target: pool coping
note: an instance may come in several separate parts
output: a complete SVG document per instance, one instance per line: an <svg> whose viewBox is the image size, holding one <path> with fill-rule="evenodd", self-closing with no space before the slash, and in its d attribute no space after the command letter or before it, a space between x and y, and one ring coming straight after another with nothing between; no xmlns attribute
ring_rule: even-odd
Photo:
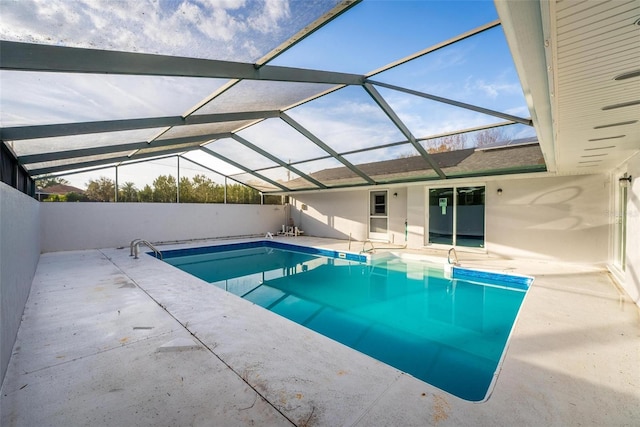
<svg viewBox="0 0 640 427"><path fill-rule="evenodd" d="M72 296L82 289L142 297L179 327L169 334L186 334L208 350L178 352L186 372L199 372L192 356L208 354L215 360L221 357L235 367L233 374L279 411L282 423L263 417L262 425L347 425L351 426L396 425L416 426L431 425L629 425L640 417L637 351L640 347L638 309L629 298L616 287L605 270L593 266L557 263L540 260L510 260L477 256L461 259L463 265L535 275L536 279L523 304L498 381L489 400L481 403L466 402L372 360L347 354L331 340L300 334L283 320L267 326L264 315L249 304L241 304L213 291L211 286L188 275L171 272L168 265L148 256L135 261L124 249L111 249L42 254L27 309L28 319L43 311L41 297L60 295L56 311L74 313L81 325L95 325L101 314L81 310ZM150 338L119 344L115 329L109 333L118 346L92 356L73 356L71 347L65 351L70 359L62 363L52 355L55 365L32 374L19 369L24 358L41 358L46 346L34 354L16 350L40 334L33 323L24 320L3 386L2 412L16 417L16 425L30 425L26 420L38 417L60 425L72 425L73 421L93 419L97 426L106 419L121 420L120 425L143 420L137 410L155 411L168 420L177 415L169 400L180 397L179 388L154 379L164 366L141 351L158 341ZM186 424L195 417L209 416L228 426L236 412L270 417L263 406L245 404L239 393L234 407L220 407L224 399L208 398L207 393L237 393L224 387L214 372L178 386L198 392L195 402L186 401L180 411ZM124 392L100 394L94 377L99 374L120 379L124 371ZM347 248L347 242L305 238L306 243L334 248ZM130 370L127 362L133 353L148 361L143 371ZM168 404L158 406L125 393L130 388ZM150 319L141 314L130 318L134 325L149 325ZM83 368L87 363L116 356L117 363L94 362L92 371ZM69 395L88 381L92 387L76 397ZM62 329L57 335L41 337L45 342L71 335ZM215 298L209 306L203 306L202 291ZM250 425L247 417L234 419L233 425ZM305 355L305 360L290 357L294 351ZM40 398L46 399L49 405L32 405ZM84 332L95 339L93 326ZM153 334L153 330L143 329L137 334ZM75 412L60 410L74 404ZM86 402L101 402L95 409ZM114 315L120 326L125 319ZM168 386L172 398L162 392ZM282 241L301 242L293 237ZM416 251L432 257L429 251ZM112 272L103 271L110 264Z"/></svg>
<svg viewBox="0 0 640 427"><path fill-rule="evenodd" d="M223 243L216 245L210 245L184 248L180 249L173 249L162 251L163 258L169 259L178 256L182 256L222 252L229 250L237 250L254 248L259 247L267 247L295 251L308 254L365 263L370 261L370 257L350 251L340 251L310 246L305 246L271 240L261 239L232 243ZM146 252L146 254L155 257L155 252Z"/></svg>
<svg viewBox="0 0 640 427"><path fill-rule="evenodd" d="M257 239L248 241L199 246L190 246L186 248L166 250L162 252L163 260L185 257L259 248L272 248L313 255L333 259L339 259L371 265L380 262L396 259L402 261L426 262L430 265L442 268L444 278L451 280L462 280L479 285L518 291L526 292L534 281L532 276L460 267L460 266L444 264L444 267L432 258L422 257L404 257L390 252L385 256L377 257L374 261L371 256L345 251L339 251L316 247L274 241L273 239ZM510 343L510 338L515 328L523 302L521 302L497 361L495 369L483 397L476 400L466 399L433 385L426 381L418 378L416 379L447 393L472 403L480 403L486 401L490 396L500 373L503 361ZM294 321L292 321L300 326L318 334L326 336ZM150 256L156 258L156 252L145 252ZM360 351L348 345L339 342L354 351ZM411 374L393 366L389 365L407 375ZM244 299L244 295L238 295L231 293ZM270 309L265 307L265 309L273 313Z"/></svg>

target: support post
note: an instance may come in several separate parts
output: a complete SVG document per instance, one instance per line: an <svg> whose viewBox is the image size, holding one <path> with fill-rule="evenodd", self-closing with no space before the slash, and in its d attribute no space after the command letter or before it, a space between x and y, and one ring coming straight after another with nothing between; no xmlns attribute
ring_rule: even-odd
<svg viewBox="0 0 640 427"><path fill-rule="evenodd" d="M180 156L177 156L177 182L176 187L177 185L176 191L177 189L176 196L176 203L180 203Z"/></svg>
<svg viewBox="0 0 640 427"><path fill-rule="evenodd" d="M118 170L118 166L116 164L115 169L115 188L114 201L117 202L118 202L119 184Z"/></svg>

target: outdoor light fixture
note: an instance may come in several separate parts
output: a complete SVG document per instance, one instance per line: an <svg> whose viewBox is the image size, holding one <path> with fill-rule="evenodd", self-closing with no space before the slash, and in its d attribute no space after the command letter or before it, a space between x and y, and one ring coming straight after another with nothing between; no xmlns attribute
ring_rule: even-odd
<svg viewBox="0 0 640 427"><path fill-rule="evenodd" d="M393 197L396 198L397 198L398 194L396 191L394 194L393 192Z"/></svg>
<svg viewBox="0 0 640 427"><path fill-rule="evenodd" d="M620 178L619 179L619 183L621 187L628 187L632 180L632 176L624 176Z"/></svg>
<svg viewBox="0 0 640 427"><path fill-rule="evenodd" d="M502 188L498 188L497 191L497 195L500 196L501 196L503 191Z"/></svg>

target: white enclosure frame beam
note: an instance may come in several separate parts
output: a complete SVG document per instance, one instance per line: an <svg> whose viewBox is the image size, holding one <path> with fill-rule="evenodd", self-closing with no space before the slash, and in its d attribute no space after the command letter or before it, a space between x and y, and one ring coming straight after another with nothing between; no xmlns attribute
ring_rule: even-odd
<svg viewBox="0 0 640 427"><path fill-rule="evenodd" d="M413 146L435 171L441 179L446 179L446 176L442 170L425 149L416 139L395 112L388 104L376 89L369 83L365 83L364 88L390 119L394 124L403 134Z"/></svg>
<svg viewBox="0 0 640 427"><path fill-rule="evenodd" d="M141 149L182 144L206 143L213 140L231 137L232 133L219 133L215 134L210 134L161 140L156 140L152 143L144 141L123 144L103 146L71 150L59 151L21 156L18 157L19 162L23 165L42 162L68 159L120 152L130 152ZM184 147L185 150L191 147Z"/></svg>
<svg viewBox="0 0 640 427"><path fill-rule="evenodd" d="M250 63L139 53L46 45L7 41L0 41L0 69L23 71L100 74L137 75L189 77L258 80L332 84L361 85L364 80L364 75L287 67L265 65L259 68Z"/></svg>
<svg viewBox="0 0 640 427"><path fill-rule="evenodd" d="M260 190L249 185L245 183L239 181L227 175L221 173L213 169L198 162L188 158L183 155L179 156L184 160L194 164L202 168L219 175L225 178L225 186L226 184L226 180L227 178L232 180L233 181L238 183L249 187L255 190L260 192Z"/></svg>
<svg viewBox="0 0 640 427"><path fill-rule="evenodd" d="M305 26L304 28L274 49L266 54L261 58L257 60L255 65L259 68L287 50L328 23L356 5L363 0L341 0L337 5L313 22Z"/></svg>
<svg viewBox="0 0 640 427"><path fill-rule="evenodd" d="M511 115L497 111L445 98L410 89L372 80L367 80L365 87L370 84L398 91L450 105L497 117L503 119L529 126L533 126L533 120Z"/></svg>
<svg viewBox="0 0 640 427"><path fill-rule="evenodd" d="M320 188L324 189L328 188L326 186L317 180L269 153L236 134L233 134L231 137L239 143L256 152L276 163L288 170L296 174Z"/></svg>
<svg viewBox="0 0 640 427"><path fill-rule="evenodd" d="M243 165L236 162L212 150L207 147L201 147L201 150L231 165L264 181L269 183L274 186L279 188L284 191L290 191L290 189L279 183L248 168Z"/></svg>
<svg viewBox="0 0 640 427"><path fill-rule="evenodd" d="M452 38L415 53L370 72L364 76L368 78L386 71L438 50L488 30L501 25L500 20L495 20Z"/></svg>
<svg viewBox="0 0 640 427"><path fill-rule="evenodd" d="M7 141L44 138L109 132L190 125L262 119L279 117L279 110L262 111L197 115L192 115L187 117L177 116L158 117L152 118L86 122L42 125L11 127L0 129L0 139Z"/></svg>
<svg viewBox="0 0 640 427"><path fill-rule="evenodd" d="M376 184L376 182L366 174L322 141L312 133L285 113L281 113L280 117L283 120L301 134L321 148L353 172L362 178L368 183L372 185Z"/></svg>
<svg viewBox="0 0 640 427"><path fill-rule="evenodd" d="M123 155L121 156L105 159L94 160L62 165L40 168L28 169L28 172L33 176L44 175L57 172L103 165L113 165L130 160L134 160L133 158L128 155ZM136 160L152 157L156 157L169 154L182 153L189 151L184 147L175 148L160 152L147 153L136 155L135 159Z"/></svg>

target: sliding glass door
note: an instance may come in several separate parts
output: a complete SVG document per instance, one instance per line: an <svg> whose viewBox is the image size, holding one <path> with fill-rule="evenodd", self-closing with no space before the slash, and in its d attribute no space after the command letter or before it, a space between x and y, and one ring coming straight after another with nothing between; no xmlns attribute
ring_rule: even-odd
<svg viewBox="0 0 640 427"><path fill-rule="evenodd" d="M456 187L434 188L429 189L429 204L428 208L429 222L429 244L483 248L485 237L485 186L469 186L467 187Z"/></svg>
<svg viewBox="0 0 640 427"><path fill-rule="evenodd" d="M454 237L454 205L453 188L435 188L429 190L429 244L434 244L453 245Z"/></svg>
<svg viewBox="0 0 640 427"><path fill-rule="evenodd" d="M476 187L461 187L457 189L456 218L456 240L454 244L457 246L483 248L485 239L485 186L478 186Z"/></svg>

